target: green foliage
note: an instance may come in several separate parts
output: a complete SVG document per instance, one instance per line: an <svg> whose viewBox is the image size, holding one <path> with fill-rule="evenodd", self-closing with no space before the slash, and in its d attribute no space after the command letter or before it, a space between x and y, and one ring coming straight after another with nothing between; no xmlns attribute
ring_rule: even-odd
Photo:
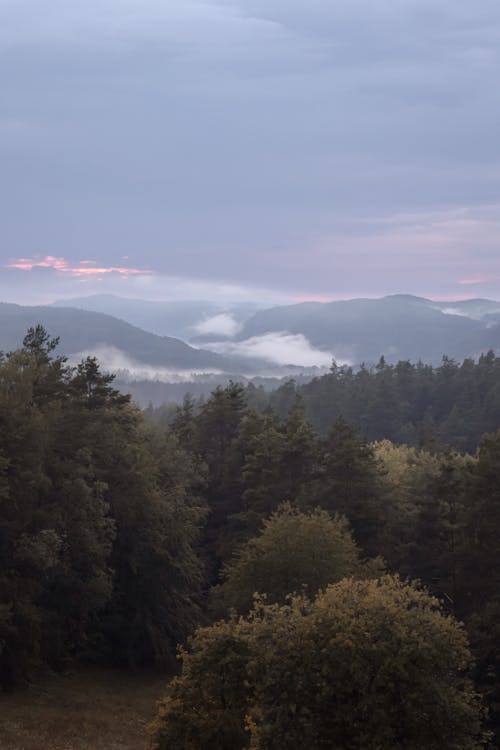
<svg viewBox="0 0 500 750"><path fill-rule="evenodd" d="M232 552L260 528L263 521L285 501L295 501L303 488L311 479L317 450L317 442L309 422L305 419L300 403L297 399L285 422L281 425L275 415L269 411L263 414L247 409L235 443L236 451L240 459L239 510L229 515L223 533L225 541L223 559L228 560Z"/></svg>
<svg viewBox="0 0 500 750"><path fill-rule="evenodd" d="M112 388L112 376L101 373L95 359L89 358L75 368L67 367L64 358L53 356L58 341L50 338L41 326L29 330L23 347L0 360L0 683L7 684L23 676L39 665L61 666L67 658L84 653L106 653L119 662L165 664L175 651L176 644L193 628L199 617L198 593L202 587L203 567L195 550L206 513L200 490L204 480L199 464L179 447L174 437L167 437L144 425L142 416L127 397Z"/></svg>
<svg viewBox="0 0 500 750"><path fill-rule="evenodd" d="M193 629L199 618L199 594L203 581L203 568L195 549L206 513L204 504L198 493L203 480L196 463L180 449L173 438L167 438L148 428L139 421L132 432L128 430L122 443L115 439L108 449L109 469L114 478L110 484L109 499L117 530L111 561L114 572L114 587L111 600L105 611L102 630L114 661L135 666L154 664L164 667L171 666L176 646Z"/></svg>
<svg viewBox="0 0 500 750"><path fill-rule="evenodd" d="M241 493L240 510L229 517L225 535L233 533L234 539L232 549L236 548L235 541L242 543L259 529L263 519L270 515L278 506L280 502L289 499L287 484L282 472L282 464L285 440L274 417L270 414L262 415L250 410L243 419L237 443L237 447L241 460ZM227 544L225 558L232 551Z"/></svg>
<svg viewBox="0 0 500 750"><path fill-rule="evenodd" d="M467 489L466 525L467 543L467 556L465 562L469 579L468 588L472 608L482 608L492 597L498 597L500 587L500 430L495 433L483 436L479 448L475 465Z"/></svg>
<svg viewBox="0 0 500 750"><path fill-rule="evenodd" d="M356 370L350 367L333 365L330 373L297 388L287 383L269 395L268 403L283 419L290 410L296 393L300 394L305 413L320 434L326 434L334 422L343 417L366 441L379 441L384 439L433 450L442 445L450 445L460 451L475 452L483 433L495 431L500 425L500 358L490 352L479 357L476 363L467 358L460 365L445 356L440 367L405 361L390 366L382 357L375 367L362 366Z"/></svg>
<svg viewBox="0 0 500 750"><path fill-rule="evenodd" d="M156 729L161 748L320 747L413 750L419 747L475 748L478 712L468 681L459 677L469 658L462 630L443 611L464 618L477 659L475 677L489 702L491 727L500 728L498 633L498 593L500 589L500 432L485 435L475 456L438 448L444 440L462 449L473 446L482 424L498 427L498 361L494 354L459 365L446 358L440 368L381 361L373 370L340 368L300 389L291 381L271 398L277 410L270 409L263 392L231 383L201 403L187 397L181 407L143 416L92 357L73 367L56 354L57 344L40 325L29 330L22 348L0 358L0 682L5 686L41 667L61 668L72 658L127 665L171 667L176 646L214 613L233 609L247 616L197 631L189 651L183 652L184 672L172 682ZM426 594L393 578L369 580L381 574L381 556L390 570L421 582L442 601L443 612ZM381 434L412 444L367 443ZM317 437L306 415L311 416L322 434ZM261 602L248 614L257 591Z"/></svg>
<svg viewBox="0 0 500 750"><path fill-rule="evenodd" d="M317 453L317 441L310 424L303 413L300 401L295 398L291 411L284 423L280 423L275 414L270 411L260 413L248 407L244 390L240 385L232 383L225 388L217 388L205 403L196 405L189 397L177 410L171 422L170 429L184 445L208 465L206 495L209 507L209 514L204 543L212 559L215 581L217 571L231 556L235 549L258 530L263 520L283 502L296 500L304 485L311 480Z"/></svg>
<svg viewBox="0 0 500 750"><path fill-rule="evenodd" d="M241 479L241 456L237 445L237 441L246 409L244 389L240 384L231 383L225 388L217 388L207 402L203 404L195 418L185 403L182 411L178 411L177 432L181 437L191 430L193 441L189 448L202 458L207 467L207 479L206 496L210 512L205 532L204 542L215 565L227 554L225 541L221 537L221 532L227 524L227 518L240 511Z"/></svg>
<svg viewBox="0 0 500 750"><path fill-rule="evenodd" d="M311 424L304 414L302 399L297 395L282 427L283 440L284 444L283 449L281 473L286 484L286 499L293 501L297 499L303 487L311 481L318 458L318 442Z"/></svg>
<svg viewBox="0 0 500 750"><path fill-rule="evenodd" d="M467 675L471 658L463 629L456 621L443 615L435 599L392 576L373 581L344 580L328 588L312 602L299 597L282 606L258 604L249 617L221 622L198 632L187 652L182 652L183 673L170 684L153 729L158 750L250 747L261 750L334 747L340 750L425 750L476 750L483 746L480 724L481 710Z"/></svg>
<svg viewBox="0 0 500 750"><path fill-rule="evenodd" d="M479 690L484 697L488 707L488 723L491 728L497 730L500 723L500 603L495 597L483 609L474 613L467 621L467 627L475 659L474 670L474 676Z"/></svg>
<svg viewBox="0 0 500 750"><path fill-rule="evenodd" d="M153 728L156 747L160 750L233 750L247 746L247 736L245 730L245 712L249 702L250 693L245 675L251 651L246 624L232 619L228 622L221 621L210 627L199 629L190 641L188 650L180 649L180 656L183 664L182 675L171 680L165 698L160 702L158 716Z"/></svg>
<svg viewBox="0 0 500 750"><path fill-rule="evenodd" d="M256 592L265 596L267 601L284 603L289 594L301 592L313 597L318 590L347 576L355 575L366 576L381 571L382 566L370 566L361 562L358 549L352 539L345 519L332 517L327 511L316 509L308 513L302 513L288 503L283 505L266 521L260 534L250 540L236 551L233 559L223 568L223 584L214 594L217 603L227 610L233 608L242 613L250 611Z"/></svg>
<svg viewBox="0 0 500 750"><path fill-rule="evenodd" d="M421 578L451 600L456 600L455 577L451 570L453 553L457 548L456 527L458 510L464 502L465 475L472 460L455 453L436 455L424 450L405 446L396 446L388 441L383 441L374 445L375 454L382 466L382 482L386 513L386 522L380 538L380 550L392 567L402 573Z"/></svg>
<svg viewBox="0 0 500 750"><path fill-rule="evenodd" d="M385 439L373 446L375 456L381 467L381 485L385 508L385 523L380 534L380 552L393 568L407 575L412 573L415 539L421 504L431 497L431 483L436 482L439 472L439 458L429 452L409 446L397 446Z"/></svg>
<svg viewBox="0 0 500 750"><path fill-rule="evenodd" d="M309 507L320 506L333 513L337 513L347 517L352 527L356 542L370 554L376 555L378 551L378 538L385 520L385 511L380 480L380 467L377 461L372 447L357 437L355 431L343 420L338 420L320 444L316 476L314 480L302 490L299 502Z"/></svg>

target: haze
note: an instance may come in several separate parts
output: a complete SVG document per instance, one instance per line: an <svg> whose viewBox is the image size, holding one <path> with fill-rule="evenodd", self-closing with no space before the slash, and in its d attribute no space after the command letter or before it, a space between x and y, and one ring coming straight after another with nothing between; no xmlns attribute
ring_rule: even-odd
<svg viewBox="0 0 500 750"><path fill-rule="evenodd" d="M268 304L291 300L344 298L403 292L450 300L471 297L500 298L500 95L500 5L497 0L337 0L234 0L230 1L133 0L3 0L0 7L0 140L2 225L0 299L28 304L102 291L153 299L252 299Z"/></svg>

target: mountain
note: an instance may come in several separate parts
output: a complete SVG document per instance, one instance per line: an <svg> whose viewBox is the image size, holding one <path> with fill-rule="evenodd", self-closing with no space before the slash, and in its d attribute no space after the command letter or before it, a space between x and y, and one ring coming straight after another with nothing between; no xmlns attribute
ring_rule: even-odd
<svg viewBox="0 0 500 750"><path fill-rule="evenodd" d="M437 302L409 295L393 295L378 299L357 299L327 303L311 302L277 307L257 312L245 322L237 335L237 340L241 342L281 331L303 335L315 348L331 352L335 358L355 363L374 362L383 354L388 361L407 359L438 363L444 354L459 359L478 354L489 349L500 350L500 303L489 300L468 300L456 302Z"/></svg>
<svg viewBox="0 0 500 750"><path fill-rule="evenodd" d="M129 303L136 303L136 311L170 309L184 310L185 316L177 323L179 329L199 315L205 315L203 325L195 324L200 338L205 337L202 348L195 348L174 337L157 335L109 314L57 305L42 307L23 307L11 304L0 304L0 349L9 350L18 347L28 327L40 321L51 334L61 338L60 351L75 358L88 353L97 355L105 369L117 372L122 382L143 382L155 380L176 385L176 394L187 380L200 389L216 384L206 373L217 373L222 382L229 377L264 375L271 378L303 374L313 378L315 365L328 368L332 357L339 361L375 363L382 354L389 363L404 359L436 364L446 355L458 360L491 350L500 353L500 303L491 300L435 301L408 295L393 295L378 299L357 299L327 303L309 302L260 310L251 314L241 306L239 323L230 313L208 303L152 303L107 296L85 298L88 304L100 303L125 310Z"/></svg>
<svg viewBox="0 0 500 750"><path fill-rule="evenodd" d="M437 307L447 314L457 315L485 321L493 319L500 323L500 302L486 299L471 299L454 302L432 302L428 300L423 300L427 303Z"/></svg>
<svg viewBox="0 0 500 750"><path fill-rule="evenodd" d="M161 368L206 370L233 371L240 366L238 362L211 352L194 348L175 338L157 335L143 330L124 321L106 314L70 308L54 307L30 307L13 304L0 303L0 350L9 351L19 347L28 327L41 323L51 335L60 337L59 351L68 356L83 353L99 353L108 348L137 363Z"/></svg>
<svg viewBox="0 0 500 750"><path fill-rule="evenodd" d="M224 323L229 324L229 330L237 328L239 324L259 309L260 305L249 303L232 304L226 307L213 302L200 300L162 301L152 301L130 298L124 298L110 294L96 295L55 301L54 307L69 307L108 314L126 321L140 328L162 336L171 336L185 340L210 340L214 335L210 330L210 321L214 321L215 333L219 333L224 330Z"/></svg>

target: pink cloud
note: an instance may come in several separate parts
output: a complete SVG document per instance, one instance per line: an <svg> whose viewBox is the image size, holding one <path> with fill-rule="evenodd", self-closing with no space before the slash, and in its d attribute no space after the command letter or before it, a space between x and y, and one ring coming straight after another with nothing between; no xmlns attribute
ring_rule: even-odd
<svg viewBox="0 0 500 750"><path fill-rule="evenodd" d="M138 275L149 275L155 272L150 270L133 268L122 266L98 266L95 261L87 260L80 261L76 264L73 264L64 258L49 255L42 258L21 258L15 259L4 267L26 271L30 271L36 268L43 268L52 269L59 273L65 274L79 278L83 280L87 278L96 278L101 281L104 275L112 274L116 274L123 277Z"/></svg>
<svg viewBox="0 0 500 750"><path fill-rule="evenodd" d="M458 284L463 285L476 285L493 282L500 280L500 277L496 276L492 276L490 277L479 277L462 279L457 281Z"/></svg>

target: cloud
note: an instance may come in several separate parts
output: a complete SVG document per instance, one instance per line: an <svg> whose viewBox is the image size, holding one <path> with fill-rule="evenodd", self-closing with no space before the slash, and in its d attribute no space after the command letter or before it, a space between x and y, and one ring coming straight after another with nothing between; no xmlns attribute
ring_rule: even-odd
<svg viewBox="0 0 500 750"><path fill-rule="evenodd" d="M335 357L331 352L315 349L303 334L292 334L285 331L268 332L261 336L257 336L238 342L222 342L212 343L204 346L218 353L247 358L258 358L275 365L293 365L305 367L329 367Z"/></svg>
<svg viewBox="0 0 500 750"><path fill-rule="evenodd" d="M223 308L247 303L257 308L285 304L291 301L291 295L285 292L251 284L231 284L221 280L172 275L157 272L151 273L133 268L141 273L121 274L112 271L101 275L67 273L54 266L54 260L20 258L3 265L4 270L0 275L0 301L31 305L38 304L50 304L57 300L80 297L82 293L82 282L86 282L86 293L110 294L141 299L165 301L207 301ZM71 267L83 268L78 263L72 263ZM58 259L69 265L69 261Z"/></svg>
<svg viewBox="0 0 500 750"><path fill-rule="evenodd" d="M201 321L194 327L197 333L202 335L211 334L231 338L240 330L241 326L229 313L221 313Z"/></svg>
<svg viewBox="0 0 500 750"><path fill-rule="evenodd" d="M186 370L151 366L132 358L126 353L115 347L104 344L98 344L90 350L83 351L71 356L70 363L76 364L88 356L96 357L104 371L116 374L122 381L126 382L147 380L172 383L190 382L202 376L222 375L221 370L209 369Z"/></svg>
<svg viewBox="0 0 500 750"><path fill-rule="evenodd" d="M433 309L441 311L444 315L451 315L469 318L473 320L481 320L487 322L487 328L490 316L497 315L500 311L500 302L495 304L494 302L481 299L475 297L468 300L455 300L460 304L445 306L432 306Z"/></svg>
<svg viewBox="0 0 500 750"><path fill-rule="evenodd" d="M97 265L95 261L89 260L82 260L77 262L76 265L64 258L51 256L50 255L42 258L20 258L13 260L9 263L5 264L5 268L15 269L23 271L31 271L34 269L51 269L59 273L84 279L90 277L101 277L110 274L115 274L119 276L125 277L141 275L151 275L153 272L149 270L125 267L121 266L103 266Z"/></svg>
<svg viewBox="0 0 500 750"><path fill-rule="evenodd" d="M480 285L484 285L489 283L496 282L500 280L500 276L489 276L481 277L461 279L456 282L460 285L469 286Z"/></svg>
<svg viewBox="0 0 500 750"><path fill-rule="evenodd" d="M0 121L2 256L35 256L41 246L76 269L90 247L97 271L86 274L89 280L100 278L98 269L122 269L124 255L133 269L151 268L163 275L241 286L267 286L306 298L313 294L333 297L401 291L452 296L458 280L499 276L491 266L498 257L498 225L432 225L431 213L466 207L470 215L498 197L500 100L498 96L500 13L499 0L377 0L142 0L79 0L42 3L38 0L3 0L0 15L2 115ZM425 227L412 226L410 215L422 215ZM484 288L500 295L498 280ZM394 224L375 224L388 217ZM71 275L60 271L59 282Z"/></svg>
<svg viewBox="0 0 500 750"><path fill-rule="evenodd" d="M182 383L203 382L210 383L214 388L217 384L226 382L229 376L233 378L237 375L233 372L229 374L217 369L179 369L151 366L136 360L120 349L103 343L86 350L71 355L68 359L70 365L75 365L88 356L97 358L102 371L114 374L120 382L127 383L138 381L149 381L167 383ZM240 373L242 380L251 380L255 378L272 378L276 386L276 378L287 378L297 376L297 364L288 369L282 363L278 363L271 358L267 359L263 358L262 366L258 370L253 367L249 373ZM331 357L323 358L323 364L315 364L319 358L313 356L310 361L306 358L303 368L314 368L313 374L327 370L331 364ZM250 349L245 347L234 347L234 351L228 352L237 354L242 357L254 358L256 355L249 350L254 347L250 344ZM288 344L288 350L295 360L297 353L307 351L308 346ZM280 343L284 352L283 342Z"/></svg>
<svg viewBox="0 0 500 750"><path fill-rule="evenodd" d="M458 308L450 307L444 308L433 308L435 309L439 309L443 314L448 315L463 317L474 319L477 316L474 316L465 311Z"/></svg>
<svg viewBox="0 0 500 750"><path fill-rule="evenodd" d="M500 204L487 204L469 207L463 206L441 210L389 214L377 217L364 217L346 223L344 229L338 227L316 244L310 254L323 269L330 268L342 285L353 288L359 280L370 297L376 288L379 294L403 291L430 297L450 297L461 294L460 286L482 286L485 293L499 295L500 259L498 248L500 233ZM335 296L343 289L336 286L332 288Z"/></svg>

